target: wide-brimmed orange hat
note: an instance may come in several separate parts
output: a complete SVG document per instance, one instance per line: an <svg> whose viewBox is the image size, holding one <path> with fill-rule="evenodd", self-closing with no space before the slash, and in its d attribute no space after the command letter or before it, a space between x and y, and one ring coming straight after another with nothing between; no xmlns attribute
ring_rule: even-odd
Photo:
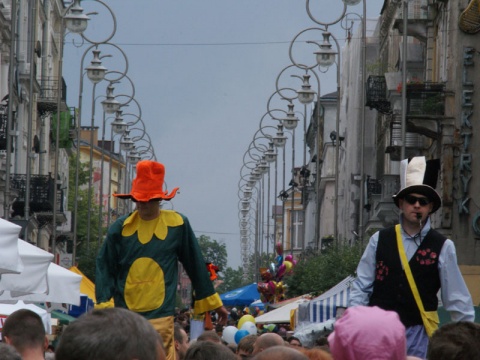
<svg viewBox="0 0 480 360"><path fill-rule="evenodd" d="M169 200L173 198L179 188L177 187L172 190L170 194L166 191L163 190L165 170L164 164L149 160L142 160L137 163L136 168L136 176L132 183L132 188L130 194L113 194L113 196L125 199L131 199L135 201L145 202L153 200Z"/></svg>

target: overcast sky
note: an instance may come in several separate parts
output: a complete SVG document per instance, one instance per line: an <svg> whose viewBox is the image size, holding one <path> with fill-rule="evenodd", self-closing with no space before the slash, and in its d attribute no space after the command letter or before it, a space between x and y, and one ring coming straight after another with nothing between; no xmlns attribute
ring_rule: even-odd
<svg viewBox="0 0 480 360"><path fill-rule="evenodd" d="M318 26L308 17L305 0L114 0L106 2L115 14L117 26L112 42L122 49L128 59L128 76L135 85L135 98L141 106L142 117L155 149L157 160L165 164L167 188L180 187L180 192L171 203L174 209L188 217L197 236L204 234L227 245L229 266L236 268L240 265L240 240L238 218L238 188L243 156L259 127L260 120L267 110L267 101L274 92L277 77L285 67L291 64L289 53L290 42L304 29ZM80 61L86 47L72 45L73 36L68 35L65 46L64 71L68 89L68 105L78 107L78 97ZM341 0L310 0L314 17L323 22L332 22L341 15L343 4ZM100 15L92 15L87 33L89 39L98 40L113 31L112 22L103 16L109 13L97 3L95 8ZM90 123L91 96L89 90L92 86L85 79L82 110L82 126ZM322 95L336 90L335 69L320 75ZM383 0L367 0L367 18L376 20L383 4ZM124 71L122 55L118 53L102 61L111 70ZM345 31L333 24L329 29L341 42L345 37ZM298 62L313 60L312 49L294 58ZM101 110L96 110L95 125L101 126ZM98 84L96 94L105 94L105 84ZM82 1L82 7L88 12L93 1ZM363 10L361 4L348 10L359 13ZM115 94L127 94L126 88L116 89ZM138 112L133 105L123 112ZM92 56L86 55L84 66L89 64ZM287 107L278 99L276 107ZM301 157L298 157L295 166L301 166ZM297 143L302 143L302 137L299 133ZM350 19L359 21L353 14ZM298 79L296 89L301 87ZM319 34L316 40L322 41Z"/></svg>

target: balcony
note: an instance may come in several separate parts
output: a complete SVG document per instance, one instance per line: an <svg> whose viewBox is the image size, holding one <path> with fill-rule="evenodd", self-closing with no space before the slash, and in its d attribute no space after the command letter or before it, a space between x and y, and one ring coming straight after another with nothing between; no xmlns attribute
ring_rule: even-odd
<svg viewBox="0 0 480 360"><path fill-rule="evenodd" d="M436 119L445 115L445 83L421 82L419 83L411 83L407 84L407 119Z"/></svg>
<svg viewBox="0 0 480 360"><path fill-rule="evenodd" d="M57 200L57 210L61 216L57 216L57 225L61 225L66 219L63 213L64 195L63 190L57 190L55 195L54 186L54 179L47 175L30 175L29 216L35 215L38 221L40 227L53 222L53 215L54 201ZM12 205L12 218L18 217L25 218L25 202L27 179L26 174L15 174L11 176L11 189L17 193L18 195Z"/></svg>
<svg viewBox="0 0 480 360"><path fill-rule="evenodd" d="M391 102L387 100L387 85L385 76L374 75L370 75L367 80L366 89L366 102L365 106L367 106L371 109L375 109L381 113L386 114L392 114Z"/></svg>
<svg viewBox="0 0 480 360"><path fill-rule="evenodd" d="M59 86L59 82L57 77L46 77L41 80L39 95L37 102L37 109L41 117L48 115L57 111L58 103ZM62 85L61 104L62 108L61 111L66 111L66 98L67 90L66 83L62 77Z"/></svg>

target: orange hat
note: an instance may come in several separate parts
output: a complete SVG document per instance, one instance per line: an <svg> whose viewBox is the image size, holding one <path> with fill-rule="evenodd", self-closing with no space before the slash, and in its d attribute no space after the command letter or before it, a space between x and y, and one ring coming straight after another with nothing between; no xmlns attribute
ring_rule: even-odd
<svg viewBox="0 0 480 360"><path fill-rule="evenodd" d="M149 160L142 160L137 163L136 168L137 175L136 176L132 183L132 188L130 194L113 194L113 196L125 199L131 199L135 201L146 202L152 200L169 200L173 198L179 188L174 188L170 194L163 190L165 170L165 168L163 164Z"/></svg>

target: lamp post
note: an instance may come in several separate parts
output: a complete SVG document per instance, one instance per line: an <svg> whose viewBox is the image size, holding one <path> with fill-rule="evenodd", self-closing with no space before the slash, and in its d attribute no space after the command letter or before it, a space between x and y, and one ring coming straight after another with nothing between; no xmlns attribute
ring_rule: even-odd
<svg viewBox="0 0 480 360"><path fill-rule="evenodd" d="M99 4L109 12L113 22L112 32L105 37L100 39L94 39L90 38L84 33L81 34L83 40L90 45L86 49L83 54L80 61L78 101L78 105L76 130L77 138L76 143L77 147L76 152L75 191L74 197L73 226L73 248L72 259L74 265L76 261L76 252L78 233L78 203L79 197L78 193L79 187L80 157L80 142L83 98L84 82L83 84L84 74L83 70L84 66L84 60L88 52L93 49L99 53L94 53L94 61L91 67L87 70L87 74L91 82L95 84L104 79L104 77L107 69L102 66L98 62L100 53L98 47L103 44L107 44L113 37L116 31L116 16L110 7L104 2L100 0L94 0L93 3ZM78 21L74 20L71 22L75 23ZM79 2L78 0L74 2Z"/></svg>
<svg viewBox="0 0 480 360"><path fill-rule="evenodd" d="M339 153L340 143L339 139L340 135L340 68L341 64L340 57L340 47L338 41L335 36L328 31L329 26L339 23L345 19L348 7L359 4L361 0L344 0L343 10L339 17L330 22L321 21L314 17L310 9L310 0L307 0L306 5L307 14L315 23L322 26L321 28L312 27L304 30L297 34L291 44L302 34L309 31L321 31L324 42L307 41L307 43L313 43L319 46L320 50L315 52L316 58L316 64L313 66L299 64L299 68L312 69L318 65L320 72L325 72L330 66L336 63L337 67L336 77L337 89L337 111L335 125L335 134L337 138L335 141L335 184L334 207L334 238L338 244L338 226L339 206L338 202L339 192ZM360 199L358 227L359 237L363 237L363 214L364 190L363 186L364 176L364 142L365 120L365 112L363 108L361 118L361 122L359 136L361 140L360 159L359 163L360 171ZM358 15L362 21L362 69L361 73L362 79L362 105L364 104L365 62L365 44L366 32L365 28L366 20L366 2L363 0L363 17ZM335 40L336 50L332 49L331 39ZM293 63L297 63L292 59L292 44L290 50L290 57ZM318 117L319 111L316 112Z"/></svg>
<svg viewBox="0 0 480 360"><path fill-rule="evenodd" d="M72 4L66 8L64 14L61 18L60 25L60 34L62 38L59 44L59 56L57 77L58 77L57 110L56 119L55 148L53 174L54 180L54 192L55 194L53 206L53 225L51 243L52 254L55 254L57 221L58 204L56 195L57 189L57 183L59 163L60 127L61 110L63 86L62 76L63 74L63 63L64 39L65 26L70 32L78 34L84 32L87 28L89 17L83 13L79 0L75 0Z"/></svg>

